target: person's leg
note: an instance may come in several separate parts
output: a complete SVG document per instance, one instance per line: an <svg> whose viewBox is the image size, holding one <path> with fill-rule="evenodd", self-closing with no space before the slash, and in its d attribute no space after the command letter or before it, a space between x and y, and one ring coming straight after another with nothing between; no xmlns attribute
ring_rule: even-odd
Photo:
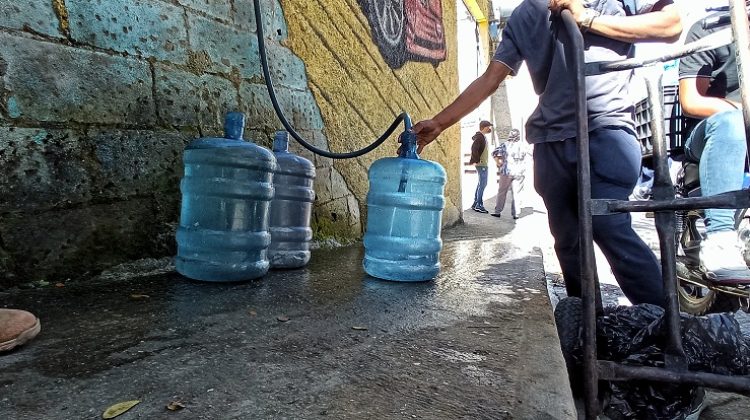
<svg viewBox="0 0 750 420"><path fill-rule="evenodd" d="M516 183L517 183L516 179L512 177L511 180L510 196L511 204L511 215L513 219L517 219L516 195L515 193L516 189Z"/></svg>
<svg viewBox="0 0 750 420"><path fill-rule="evenodd" d="M692 132L686 143L686 149L691 159L699 161L701 192L704 197L742 189L746 154L746 147L743 116L740 110L719 113L702 121ZM705 218L707 238L701 245L701 261L705 268L709 277L725 281L737 280L746 281L750 280L750 273L741 254L735 230L734 209L705 209Z"/></svg>
<svg viewBox="0 0 750 420"><path fill-rule="evenodd" d="M702 196L707 196L719 194L724 192L740 190L743 182L746 152L746 147L743 116L740 110L718 113L707 119L703 125L705 141L699 164ZM707 233L729 230L734 230L734 209L706 209L706 227Z"/></svg>
<svg viewBox="0 0 750 420"><path fill-rule="evenodd" d="M512 199L513 197L512 206L512 215L514 219L519 218L522 210L521 192L523 188L524 184L525 176L517 176L513 178L512 187Z"/></svg>
<svg viewBox="0 0 750 420"><path fill-rule="evenodd" d="M35 337L40 332L40 322L34 315L26 311L0 308L0 352L8 351L27 342Z"/></svg>
<svg viewBox="0 0 750 420"><path fill-rule="evenodd" d="M536 144L534 148L534 187L545 203L550 231L554 239L554 248L559 261L568 296L581 297L581 271L579 251L579 242L577 202L576 162L575 139L569 139L564 141Z"/></svg>
<svg viewBox="0 0 750 420"><path fill-rule="evenodd" d="M477 205L481 203L481 199L477 197L479 197L481 181L482 176L478 167L474 166L477 173L478 178L477 181L477 186L475 190L474 201L471 208L476 210Z"/></svg>
<svg viewBox="0 0 750 420"><path fill-rule="evenodd" d="M593 217L594 239L607 259L618 283L626 296L633 304L648 303L664 306L666 301L660 267L654 253L636 233L632 228L630 213L619 214ZM641 163L641 151L634 134L624 129L604 127L590 132L591 180L591 195L593 199L606 199L627 200L634 188L639 175Z"/></svg>
<svg viewBox="0 0 750 420"><path fill-rule="evenodd" d="M476 167L479 178L479 183L476 191L475 198L477 204L476 208L483 212L488 212L484 209L483 200L484 191L487 184L488 172L488 168L485 166L478 166Z"/></svg>
<svg viewBox="0 0 750 420"><path fill-rule="evenodd" d="M514 188L514 197L517 211L517 215L519 215L523 207L525 199L524 191L525 191L525 175L521 175L514 178L513 186Z"/></svg>
<svg viewBox="0 0 750 420"><path fill-rule="evenodd" d="M498 179L498 190L494 212L492 215L499 216L504 208L508 191L511 185L512 178L507 175L500 175Z"/></svg>

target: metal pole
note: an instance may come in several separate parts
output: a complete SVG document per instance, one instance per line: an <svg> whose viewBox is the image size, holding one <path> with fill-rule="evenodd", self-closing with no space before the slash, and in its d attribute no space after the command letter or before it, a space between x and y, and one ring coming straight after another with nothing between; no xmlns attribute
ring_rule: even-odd
<svg viewBox="0 0 750 420"><path fill-rule="evenodd" d="M667 48L667 53L657 57L641 58L633 58L611 62L594 62L586 64L586 75L598 75L614 71L631 70L653 64L660 63L687 56L699 52L712 50L728 44L732 43L731 31L727 28L711 34L705 37L682 46Z"/></svg>
<svg viewBox="0 0 750 420"><path fill-rule="evenodd" d="M745 395L750 395L750 376L732 376L701 372L675 372L663 368L622 365L612 361L599 361L599 373L602 380L615 381L623 381L638 380L682 384L682 385L705 386L726 391L736 392Z"/></svg>
<svg viewBox="0 0 750 420"><path fill-rule="evenodd" d="M674 211L657 211L654 218L660 245L662 274L665 296L666 320L664 333L667 338L664 359L666 368L681 371L688 370L681 338L679 305L676 288L677 283L676 270L676 217ZM674 199L674 189L669 172L666 142L664 131L663 102L663 91L660 75L657 87L649 77L646 82L652 114L651 124L654 170L654 180L653 193L656 200Z"/></svg>
<svg viewBox="0 0 750 420"><path fill-rule="evenodd" d="M745 0L730 0L730 12L733 32L735 41L736 57L743 109L743 113L745 124L747 150L750 151L750 85L747 84L750 79L750 23L747 16Z"/></svg>
<svg viewBox="0 0 750 420"><path fill-rule="evenodd" d="M584 60L583 37L571 13L567 10L563 10L561 16L571 43L567 49L569 59L572 59L572 69L574 80L575 102L577 129L577 145L578 157L577 170L578 192L579 233L583 310L584 362L584 373L585 415L586 419L596 419L599 412L596 343L596 301L595 266L593 242L593 226L590 208L591 192L589 142L586 85L584 71Z"/></svg>
<svg viewBox="0 0 750 420"><path fill-rule="evenodd" d="M706 197L696 197L654 201L629 201L606 199L601 199L592 201L592 214L597 215L605 215L624 212L640 212L674 210L685 210L714 208L727 209L750 208L750 191L746 190L739 190L714 195Z"/></svg>

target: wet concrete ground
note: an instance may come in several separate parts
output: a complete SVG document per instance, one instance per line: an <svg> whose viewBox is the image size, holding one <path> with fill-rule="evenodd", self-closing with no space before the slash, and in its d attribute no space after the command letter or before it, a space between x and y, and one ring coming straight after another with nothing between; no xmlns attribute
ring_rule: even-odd
<svg viewBox="0 0 750 420"><path fill-rule="evenodd" d="M191 281L173 273L131 278L112 276L89 282L66 281L65 286L0 293L1 306L33 310L42 320L42 334L26 347L0 357L0 419L96 419L113 403L136 399L142 403L118 418L248 419L387 418L455 419L566 419L575 417L546 289L541 253L523 226L544 225L544 214L533 213L515 223L471 212L466 215L467 224L445 231L441 274L435 281L413 284L380 281L366 276L361 269L362 245L315 251L310 265L306 269L273 272L261 280L237 284L210 284ZM171 401L181 401L187 407L174 413L165 408Z"/></svg>

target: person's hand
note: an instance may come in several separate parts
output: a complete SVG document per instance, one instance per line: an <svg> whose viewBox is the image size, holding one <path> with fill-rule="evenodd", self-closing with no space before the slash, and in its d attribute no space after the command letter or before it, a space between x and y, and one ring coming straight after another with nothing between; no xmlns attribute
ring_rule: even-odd
<svg viewBox="0 0 750 420"><path fill-rule="evenodd" d="M579 20L580 16L584 13L585 9L582 0L549 0L548 6L551 11L556 14L559 14L562 10L566 9L570 10L577 23Z"/></svg>
<svg viewBox="0 0 750 420"><path fill-rule="evenodd" d="M412 127L412 131L417 135L417 153L421 153L424 147L433 142L444 129L433 119L427 119L419 122Z"/></svg>

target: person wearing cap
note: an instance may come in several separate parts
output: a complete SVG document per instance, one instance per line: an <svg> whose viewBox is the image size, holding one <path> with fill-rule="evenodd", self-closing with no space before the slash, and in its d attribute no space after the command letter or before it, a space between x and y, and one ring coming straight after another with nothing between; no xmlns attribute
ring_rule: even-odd
<svg viewBox="0 0 750 420"><path fill-rule="evenodd" d="M488 143L485 135L490 133L492 129L492 124L488 121L482 120L479 125L479 130L472 138L473 142L471 148L471 156L469 164L474 164L478 175L478 184L475 191L474 200L471 208L475 211L482 213L488 213L483 204L483 195L487 184L488 172L488 158L489 156Z"/></svg>
<svg viewBox="0 0 750 420"><path fill-rule="evenodd" d="M518 129L511 129L508 135L508 139L497 147L492 153L498 168L498 190L494 212L490 215L496 217L501 217L501 213L505 207L508 193L510 190L511 204L511 215L514 220L519 218L521 210L520 196L524 186L525 176L525 159L527 152L520 140L520 133Z"/></svg>
<svg viewBox="0 0 750 420"><path fill-rule="evenodd" d="M514 9L502 33L502 38L487 70L450 104L431 119L418 122L413 128L420 148L427 146L444 130L456 123L492 95L508 75L516 75L523 63L527 65L539 103L527 121L525 132L527 140L534 145L534 170L535 188L544 201L568 295L580 297L582 292L578 210L575 88L566 57L567 32L559 15L564 10L569 11L585 38L585 62L616 61L631 57L634 43L646 41L677 41L682 30L680 14L671 0L525 0ZM633 119L634 106L628 91L633 71L619 71L585 78L590 142L592 198L627 200L637 181L641 164L641 154ZM653 252L633 230L629 213L593 217L594 239L606 257L623 292L633 304L648 303L664 306L666 302L660 267Z"/></svg>

